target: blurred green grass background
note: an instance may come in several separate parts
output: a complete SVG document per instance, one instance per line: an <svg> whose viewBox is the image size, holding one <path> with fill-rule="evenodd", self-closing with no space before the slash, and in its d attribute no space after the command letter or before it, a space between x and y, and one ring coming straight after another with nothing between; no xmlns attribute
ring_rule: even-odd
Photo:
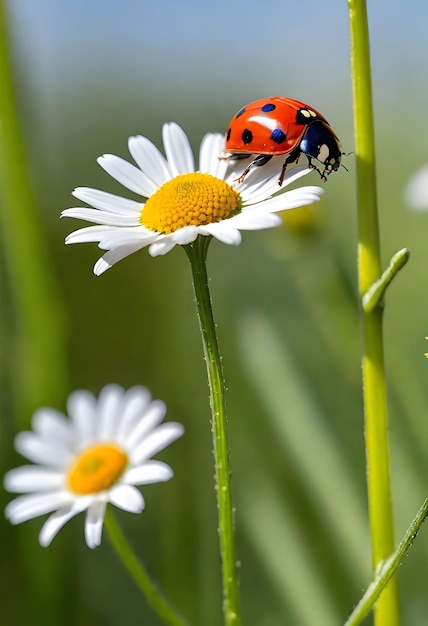
<svg viewBox="0 0 428 626"><path fill-rule="evenodd" d="M11 43L17 97L33 187L50 263L66 313L68 389L85 388L98 392L106 383L143 384L168 403L168 418L184 422L187 435L163 455L177 473L170 483L144 488L148 508L141 516L117 515L148 568L192 625L217 626L221 622L220 579L207 384L186 257L180 249L153 260L144 250L127 259L98 279L91 272L100 251L93 245L64 247L63 239L79 223L58 218L61 209L75 205L70 193L75 186L97 187L120 194L123 190L98 168L94 158L107 151L127 158L126 139L131 134L146 134L160 147L161 124L171 118L183 125L196 151L205 131L223 131L235 111L250 100L274 93L299 98L319 109L335 128L347 153L354 149L345 3L306 3L303 19L299 7L279 1L255 8L242 3L210 5L186 0L181 3L110 2L36 3L22 0L8 5ZM353 154L343 158L347 168L328 178L325 195L306 228L286 226L270 231L245 233L239 249L213 242L207 260L226 376L244 623L251 626L333 626L343 621L370 580L370 552L366 505L356 269L355 167ZM393 485L397 538L401 536L426 496L428 436L426 347L428 299L426 284L428 214L412 213L403 203L403 190L410 175L427 160L425 117L428 93L421 72L428 53L428 43L417 36L428 10L422 2L414 2L421 19L414 23L384 0L371 9L380 218L384 265L399 247L411 248L411 261L388 291L385 316L386 363L389 385ZM106 541L93 553L84 546L82 517L68 523L48 550L37 546L40 518L13 529L1 518L1 622L25 626L158 625ZM0 231L0 351L1 473L22 462L11 448L18 420L29 420L33 406L21 417L14 413L17 314L4 252L7 232ZM404 625L423 626L426 622L426 581L428 542L424 529L399 573ZM66 397L60 403L54 387L41 401L64 409ZM58 365L52 362L50 375L54 383ZM304 181L318 185L316 173ZM1 491L2 505L11 497Z"/></svg>

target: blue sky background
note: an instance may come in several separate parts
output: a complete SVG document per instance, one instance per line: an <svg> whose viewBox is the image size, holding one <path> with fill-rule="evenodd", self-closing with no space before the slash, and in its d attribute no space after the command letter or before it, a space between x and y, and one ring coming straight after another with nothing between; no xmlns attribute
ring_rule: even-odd
<svg viewBox="0 0 428 626"><path fill-rule="evenodd" d="M21 107L26 116L28 143L49 144L46 157L73 144L78 126L80 142L96 137L100 151L111 151L127 134L149 133L156 141L162 122L173 119L181 123L196 141L208 130L224 131L234 112L250 101L268 95L285 95L305 101L320 110L334 126L348 152L353 150L352 112L347 5L345 1L308 0L304 3L287 0L273 0L269 3L240 0L212 2L189 0L149 2L145 0L41 0L14 0L9 2L11 36ZM428 3L420 0L403 5L397 1L379 0L369 4L376 126L391 142L386 151L397 150L405 165L414 168L424 161L426 139L420 132L428 105L426 70L428 62L428 39L426 35ZM67 167L67 154L59 160ZM50 166L60 166L56 157Z"/></svg>
<svg viewBox="0 0 428 626"><path fill-rule="evenodd" d="M346 2L309 0L304 3L287 0L273 0L268 3L243 0L208 2L189 0L148 2L144 0L78 0L66 2L59 0L15 0L9 3L14 44L21 59L31 67L31 78L45 89L54 89L58 86L88 78L96 83L125 80L130 80L143 91L146 79L181 90L196 89L201 82L216 100L238 89L246 96L274 93L290 95L295 90L304 99L317 94L319 99L327 101L329 91L349 92L349 46ZM404 89L420 87L426 93L425 85L420 85L421 72L425 70L428 56L428 39L426 35L428 4L422 0L409 2L404 9L403 3L380 0L369 4L373 59L374 79L381 81L380 90L402 99Z"/></svg>

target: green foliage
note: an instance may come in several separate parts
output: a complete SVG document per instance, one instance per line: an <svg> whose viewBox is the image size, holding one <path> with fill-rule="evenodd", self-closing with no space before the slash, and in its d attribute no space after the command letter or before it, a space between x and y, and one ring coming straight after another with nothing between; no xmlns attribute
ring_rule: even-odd
<svg viewBox="0 0 428 626"><path fill-rule="evenodd" d="M236 513L244 625L273 626L285 623L302 626L314 623L313 606L317 608L317 626L341 624L371 579L366 505L355 256L354 160L352 155L344 159L348 169L329 178L319 212L323 218L317 228L303 235L284 228L258 233L245 233L243 244L237 249L213 242L208 257L208 269L228 389L228 412L231 435L233 491ZM82 386L97 392L105 383L143 384L168 403L168 416L185 424L187 432L180 450L168 449L165 460L173 466L177 476L160 490L146 486L147 509L141 516L117 515L127 535L175 606L195 624L218 626L220 619L220 581L207 388L192 294L189 266L181 249L154 260L145 252L137 253L98 279L91 274L92 265L99 253L95 246L64 248L63 237L76 226L58 219L59 211L74 202L68 192L79 183L122 192L95 168L94 158L106 150L126 156L125 137L133 132L147 134L159 145L161 119L154 106L143 115L124 98L118 102L114 124L95 109L88 113L85 99L96 96L95 85L81 84L73 97L48 111L61 133L38 147L41 157L30 160L34 191L39 200L38 229L32 234L51 258L49 268L68 315L69 342L55 342L70 370L69 390ZM426 495L428 432L426 421L428 364L424 359L428 297L425 288L427 215L410 213L400 199L407 178L425 157L419 125L407 118L407 135L403 139L404 159L397 163L396 134L391 133L389 120L401 118L400 100L389 103L388 118L380 116L376 126L379 168L378 181L384 267L396 249L406 246L413 252L408 266L389 289L386 298L385 335L392 450L393 494L397 536L401 536ZM82 520L80 516L66 526L48 550L36 546L41 519L14 529L1 520L2 581L0 592L2 621L27 626L58 626L58 617L51 604L58 603L62 624L158 625L106 543L93 553L82 542ZM12 399L9 355L20 340L12 309L12 279L4 259L6 233L2 225L1 281L1 462L3 472L19 462L11 449L17 417ZM426 619L424 571L428 568L428 545L424 533L400 571L403 623L424 626ZM175 113L197 146L202 132L221 129L235 107L229 94L212 118L189 120L188 105ZM336 103L330 115L347 151L352 150L349 104L332 85L331 101ZM44 402L61 408L55 389L45 395ZM203 109L204 87L197 84L198 111ZM149 101L158 92L156 83L146 85ZM30 128L27 140L34 155L33 132ZM55 373L58 363L51 358L48 371ZM34 261L24 250L23 265ZM76 128L93 129L76 137ZM46 320L43 330L49 336L50 324ZM32 366L40 369L36 354Z"/></svg>

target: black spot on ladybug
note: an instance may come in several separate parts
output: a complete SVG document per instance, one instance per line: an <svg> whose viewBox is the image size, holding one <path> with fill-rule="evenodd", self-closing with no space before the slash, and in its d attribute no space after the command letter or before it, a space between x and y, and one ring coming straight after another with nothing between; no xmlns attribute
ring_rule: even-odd
<svg viewBox="0 0 428 626"><path fill-rule="evenodd" d="M296 113L296 123L302 125L307 125L313 121L314 121L314 117L308 114L308 110L306 109L299 109Z"/></svg>
<svg viewBox="0 0 428 626"><path fill-rule="evenodd" d="M252 143L253 139L253 133L248 129L244 129L241 136L244 144L248 144Z"/></svg>
<svg viewBox="0 0 428 626"><path fill-rule="evenodd" d="M262 106L261 111L264 112L271 112L276 109L276 105L272 103L269 103Z"/></svg>
<svg viewBox="0 0 428 626"><path fill-rule="evenodd" d="M283 131L279 129L274 129L271 135L271 138L274 142L278 144L282 144L286 139L286 135Z"/></svg>
<svg viewBox="0 0 428 626"><path fill-rule="evenodd" d="M239 118L244 112L245 114L246 108L247 107L244 107L236 114L235 119Z"/></svg>
<svg viewBox="0 0 428 626"><path fill-rule="evenodd" d="M231 128L230 127L227 131L226 137L226 141L229 141L230 139L231 132Z"/></svg>

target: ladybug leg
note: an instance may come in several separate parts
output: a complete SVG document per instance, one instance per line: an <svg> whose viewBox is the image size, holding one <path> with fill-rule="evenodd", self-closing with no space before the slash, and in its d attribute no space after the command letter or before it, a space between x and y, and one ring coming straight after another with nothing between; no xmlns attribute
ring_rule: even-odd
<svg viewBox="0 0 428 626"><path fill-rule="evenodd" d="M224 156L219 156L218 159L221 160L237 160L248 159L250 155L247 153L234 153Z"/></svg>
<svg viewBox="0 0 428 626"><path fill-rule="evenodd" d="M282 186L288 164L293 162L297 163L298 160L300 155L300 150L301 149L297 148L294 150L289 154L284 162L278 182L279 186Z"/></svg>
<svg viewBox="0 0 428 626"><path fill-rule="evenodd" d="M281 173L279 178L278 181L278 185L281 187L285 176L287 165L287 161L285 161L282 167Z"/></svg>
<svg viewBox="0 0 428 626"><path fill-rule="evenodd" d="M321 172L321 171L316 165L312 164L312 160L310 156L307 155L309 169L313 169L319 173L321 180L326 181L328 181L327 180L325 173L325 168L323 172Z"/></svg>
<svg viewBox="0 0 428 626"><path fill-rule="evenodd" d="M243 182L243 181L252 168L256 166L262 166L266 164L272 157L272 155L258 155L246 168L242 173L234 182Z"/></svg>

